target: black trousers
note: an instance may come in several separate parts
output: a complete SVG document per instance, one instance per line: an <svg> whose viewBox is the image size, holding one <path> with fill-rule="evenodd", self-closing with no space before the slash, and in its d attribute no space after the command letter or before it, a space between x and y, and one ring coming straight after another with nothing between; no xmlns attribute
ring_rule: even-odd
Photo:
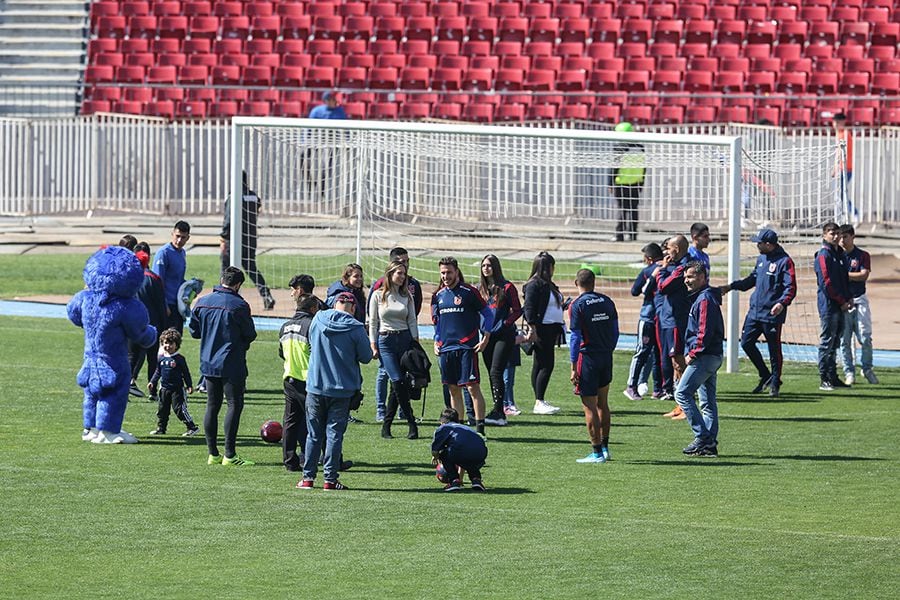
<svg viewBox="0 0 900 600"><path fill-rule="evenodd" d="M306 382L301 380L288 377L283 382L285 402L282 442L283 450L283 461L285 468L291 471L301 471L303 466L297 451L299 443L300 454L304 454L304 447L308 434L305 408L306 400Z"/></svg>
<svg viewBox="0 0 900 600"><path fill-rule="evenodd" d="M207 377L205 379L207 390L207 405L204 420L204 429L209 455L219 455L217 443L218 417L223 401L227 401L227 409L224 423L225 445L225 456L232 459L236 453L235 447L237 433L244 404L245 381L234 381L216 377Z"/></svg>
<svg viewBox="0 0 900 600"><path fill-rule="evenodd" d="M243 246L241 261L242 266L257 288L260 295L264 298L268 296L270 292L263 275L258 268L256 260L256 240L251 240L244 238L242 242ZM224 250L220 253L222 271L230 265L230 249L227 243Z"/></svg>
<svg viewBox="0 0 900 600"><path fill-rule="evenodd" d="M616 237L617 241L624 241L625 239L636 240L638 221L638 206L642 190L642 186L638 185L622 185L614 187L614 191L620 210L620 219L616 227Z"/></svg>
<svg viewBox="0 0 900 600"><path fill-rule="evenodd" d="M741 338L741 347L756 368L761 379L766 379L770 377L775 384L780 386L783 362L781 336L782 324L778 323L759 321L748 316L744 323ZM757 341L761 334L765 338L768 348L771 364L771 372L767 367L763 358L757 346Z"/></svg>
<svg viewBox="0 0 900 600"><path fill-rule="evenodd" d="M481 480L481 473L480 469L485 465L486 451L483 456L479 453L478 455L460 455L445 449L439 454L440 461L444 468L451 476L451 480L459 478L458 471L460 467L465 470L468 474L470 481Z"/></svg>
<svg viewBox="0 0 900 600"><path fill-rule="evenodd" d="M187 399L184 389L174 389L160 388L158 392L158 402L157 421L158 429L164 431L167 429L170 413L174 412L178 419L183 422L188 429L193 429L195 424L188 410Z"/></svg>
<svg viewBox="0 0 900 600"><path fill-rule="evenodd" d="M546 400L545 395L555 364L555 347L562 331L562 324L539 324L534 326L537 334L537 340L533 346L533 363L531 376L532 386L536 400Z"/></svg>
<svg viewBox="0 0 900 600"><path fill-rule="evenodd" d="M157 339L151 347L145 348L129 340L128 345L128 351L129 363L131 367L132 378L137 384L139 388L141 388L139 376L146 359L148 372L147 375L147 382L151 379L153 374L156 370L159 344ZM158 335L162 333L158 328Z"/></svg>
<svg viewBox="0 0 900 600"><path fill-rule="evenodd" d="M505 327L501 332L493 334L483 352L484 362L489 374L493 404L492 412L503 414L504 400L506 389L503 374L515 349L515 332Z"/></svg>

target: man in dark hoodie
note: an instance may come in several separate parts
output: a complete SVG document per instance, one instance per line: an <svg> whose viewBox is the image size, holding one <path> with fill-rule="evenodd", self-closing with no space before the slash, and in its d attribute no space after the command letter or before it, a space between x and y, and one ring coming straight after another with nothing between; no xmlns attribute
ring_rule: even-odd
<svg viewBox="0 0 900 600"><path fill-rule="evenodd" d="M780 392L783 361L781 337L782 327L786 320L787 308L796 296L797 284L793 260L778 243L777 233L771 229L762 229L750 239L756 243L760 255L753 270L747 277L732 282L720 288L723 294L733 290L745 291L754 288L741 336L741 347L758 371L759 381L752 393L759 394L768 386L770 396L777 397ZM767 368L756 342L761 334L767 342L771 365L771 371Z"/></svg>
<svg viewBox="0 0 900 600"><path fill-rule="evenodd" d="M701 262L691 262L684 272L684 282L692 299L685 338L686 368L675 392L676 401L684 413L696 439L682 451L687 456L717 456L718 417L716 395L717 373L723 361L724 324L721 311L721 293L719 289L709 287L706 269ZM699 396L699 410L693 399L696 392Z"/></svg>
<svg viewBox="0 0 900 600"><path fill-rule="evenodd" d="M323 489L328 490L342 490L347 489L338 479L343 438L348 423L351 399L360 391L362 380L359 365L369 363L374 357L364 325L355 316L357 299L351 292L341 292L334 297L334 310L326 310L316 313L309 328L309 340L311 351L306 387L306 414L308 431L303 469L303 477L296 487L302 489L312 489L317 472L318 459L323 443L325 444L324 475L325 479Z"/></svg>

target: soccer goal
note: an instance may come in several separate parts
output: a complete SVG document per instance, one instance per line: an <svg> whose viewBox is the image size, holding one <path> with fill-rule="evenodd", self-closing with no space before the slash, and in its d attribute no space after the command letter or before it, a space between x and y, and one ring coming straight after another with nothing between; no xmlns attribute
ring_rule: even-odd
<svg viewBox="0 0 900 600"><path fill-rule="evenodd" d="M746 135L697 135L501 126L237 117L232 120L232 197L240 197L242 170L263 201L258 240L254 240L258 262L273 288L284 287L292 275L305 271L315 277L320 290L337 279L348 262L361 264L367 285L383 274L391 247L402 246L411 253L411 273L422 282L427 294L437 285L437 260L444 255L457 256L467 281L478 283L480 260L489 253L499 256L506 277L519 287L529 277L532 258L540 251L549 251L557 260L556 280L566 295L575 295L574 274L583 264L601 268L600 289L616 300L623 332L631 332L641 303L629 294L631 283L640 268L641 246L687 230L692 222L703 220L720 240L713 252L713 284L725 283L752 268L756 247L745 240L760 226L772 226L808 240L828 210L835 211L828 172L835 158L815 146L791 147L766 146L748 154L741 147ZM614 177L624 165L644 175L637 201L637 240L615 241L622 233L622 186L634 184ZM737 340L747 298L732 294L727 303L728 339ZM242 249L240 236L232 236L231 261L239 266ZM809 343L817 327L810 332L786 332L800 344ZM731 344L728 369L737 369L737 344ZM232 203L232 223L241 222L241 207Z"/></svg>

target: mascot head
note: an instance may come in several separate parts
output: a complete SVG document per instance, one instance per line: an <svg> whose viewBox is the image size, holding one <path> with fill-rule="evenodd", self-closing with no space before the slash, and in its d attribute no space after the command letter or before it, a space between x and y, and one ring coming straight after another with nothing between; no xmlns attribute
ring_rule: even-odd
<svg viewBox="0 0 900 600"><path fill-rule="evenodd" d="M112 246L101 249L88 259L83 272L83 279L88 289L100 296L100 303L104 304L114 297L132 298L136 295L143 281L143 270L137 256L125 247Z"/></svg>

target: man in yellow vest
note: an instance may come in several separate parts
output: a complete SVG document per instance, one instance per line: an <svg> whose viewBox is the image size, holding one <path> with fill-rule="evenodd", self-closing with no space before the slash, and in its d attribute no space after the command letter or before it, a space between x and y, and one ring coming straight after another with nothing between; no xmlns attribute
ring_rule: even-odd
<svg viewBox="0 0 900 600"><path fill-rule="evenodd" d="M638 206L644 184L646 173L646 161L643 144L634 143L620 143L615 146L615 151L618 157L618 165L611 174L611 187L619 206L620 212L619 221L616 227L616 241L637 240ZM615 132L633 132L633 126L627 122L621 122L615 128Z"/></svg>

